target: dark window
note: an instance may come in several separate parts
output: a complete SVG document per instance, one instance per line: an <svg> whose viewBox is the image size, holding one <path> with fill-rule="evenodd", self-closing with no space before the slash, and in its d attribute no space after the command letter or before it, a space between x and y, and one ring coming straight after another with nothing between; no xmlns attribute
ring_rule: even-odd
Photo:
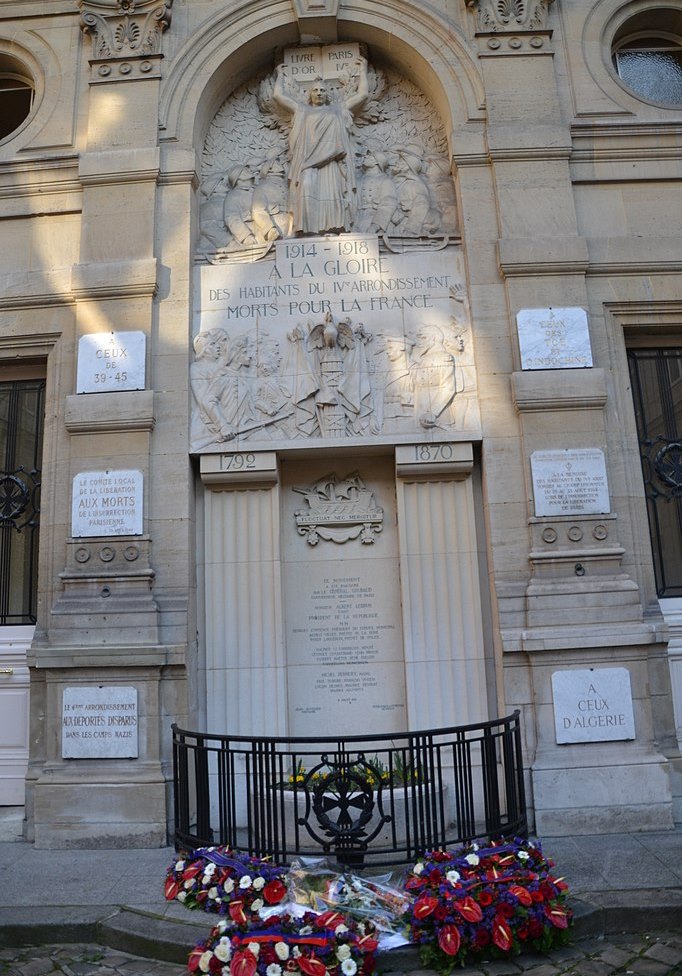
<svg viewBox="0 0 682 976"><path fill-rule="evenodd" d="M682 595L682 347L653 349L629 349L628 355L653 554L658 597L677 597Z"/></svg>
<svg viewBox="0 0 682 976"><path fill-rule="evenodd" d="M0 383L0 625L36 623L37 566L40 493L40 473L45 383L43 379Z"/></svg>
<svg viewBox="0 0 682 976"><path fill-rule="evenodd" d="M31 82L26 78L16 74L0 73L0 139L4 138L17 129L30 113L33 102L34 91Z"/></svg>

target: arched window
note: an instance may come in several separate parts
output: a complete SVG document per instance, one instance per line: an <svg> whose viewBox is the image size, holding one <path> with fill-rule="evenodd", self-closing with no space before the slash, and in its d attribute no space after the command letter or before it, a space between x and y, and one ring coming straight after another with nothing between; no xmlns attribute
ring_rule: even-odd
<svg viewBox="0 0 682 976"><path fill-rule="evenodd" d="M617 32L612 45L613 63L618 76L631 91L641 98L666 105L682 105L682 12L670 10L648 12L629 19Z"/></svg>
<svg viewBox="0 0 682 976"><path fill-rule="evenodd" d="M3 139L16 130L28 116L33 105L34 89L32 82L28 77L18 73L1 70L2 65L0 63L0 139Z"/></svg>

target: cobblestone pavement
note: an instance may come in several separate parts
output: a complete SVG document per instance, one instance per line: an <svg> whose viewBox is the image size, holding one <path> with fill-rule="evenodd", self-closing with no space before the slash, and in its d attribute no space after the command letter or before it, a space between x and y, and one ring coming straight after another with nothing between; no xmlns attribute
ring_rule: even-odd
<svg viewBox="0 0 682 976"><path fill-rule="evenodd" d="M648 936L625 934L579 940L547 957L528 955L504 961L487 962L455 969L453 973L465 976L517 976L522 973L531 976L682 976L682 934L663 933ZM0 949L0 976L47 976L58 973L68 976L186 976L186 966L145 959L95 944L79 944ZM409 976L434 976L430 970L413 970Z"/></svg>

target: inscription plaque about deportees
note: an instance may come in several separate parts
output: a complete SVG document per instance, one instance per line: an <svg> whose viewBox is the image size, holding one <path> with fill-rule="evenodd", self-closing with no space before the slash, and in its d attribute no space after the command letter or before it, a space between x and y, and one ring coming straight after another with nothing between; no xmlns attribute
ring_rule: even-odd
<svg viewBox="0 0 682 976"><path fill-rule="evenodd" d="M604 453L599 449L576 449L572 450L537 451L530 456L536 517L569 515L602 514L611 511Z"/></svg>
<svg viewBox="0 0 682 976"><path fill-rule="evenodd" d="M81 337L78 344L77 393L89 393L140 390L145 388L145 360L146 338L144 333L140 331L87 334Z"/></svg>
<svg viewBox="0 0 682 976"><path fill-rule="evenodd" d="M522 370L589 368L593 365L587 315L584 309L577 307L567 308L523 309L517 313L517 324Z"/></svg>
<svg viewBox="0 0 682 976"><path fill-rule="evenodd" d="M78 473L74 478L72 497L72 537L80 537L141 535L143 530L143 474L137 470L105 470Z"/></svg>
<svg viewBox="0 0 682 976"><path fill-rule="evenodd" d="M595 669L558 671L552 674L552 684L556 738L557 744L635 739L635 732L630 675L626 668Z"/></svg>
<svg viewBox="0 0 682 976"><path fill-rule="evenodd" d="M62 757L66 759L94 758L99 759L138 758L138 693L135 687L103 686L89 687L66 687L63 692L62 713Z"/></svg>

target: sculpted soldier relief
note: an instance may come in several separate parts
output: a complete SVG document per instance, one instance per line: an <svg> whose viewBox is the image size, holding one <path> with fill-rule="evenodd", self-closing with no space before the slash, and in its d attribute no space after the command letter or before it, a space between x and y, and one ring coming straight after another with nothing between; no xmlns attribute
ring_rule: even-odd
<svg viewBox="0 0 682 976"><path fill-rule="evenodd" d="M373 334L360 322L337 318L330 311L321 319L297 323L281 343L264 332L249 335L218 327L199 334L194 342L195 358L190 372L193 400L192 451L199 452L211 445L225 445L234 440L287 440L305 437L332 438L360 437L385 433L450 430L464 418L456 397L463 389L463 372L457 361L465 346L465 338L454 323L446 329L427 321L414 332L401 335Z"/></svg>
<svg viewBox="0 0 682 976"><path fill-rule="evenodd" d="M430 101L410 82L388 69L380 71L365 60L357 43L287 49L273 72L235 91L215 116L204 145L199 249L195 271L197 301L191 383L193 401L191 447L193 453L240 449L240 444L383 438L386 443L415 438L473 438L481 435L462 251L457 240L457 211L444 131Z"/></svg>
<svg viewBox="0 0 682 976"><path fill-rule="evenodd" d="M342 49L294 48L272 74L236 90L218 112L209 129L204 146L201 191L199 258L215 263L239 258L253 260L266 254L274 241L296 236L350 232L377 233L387 242L431 238L452 239L458 235L456 206L444 135L430 101L410 82L391 71L375 68L359 55L359 45L347 45Z"/></svg>

